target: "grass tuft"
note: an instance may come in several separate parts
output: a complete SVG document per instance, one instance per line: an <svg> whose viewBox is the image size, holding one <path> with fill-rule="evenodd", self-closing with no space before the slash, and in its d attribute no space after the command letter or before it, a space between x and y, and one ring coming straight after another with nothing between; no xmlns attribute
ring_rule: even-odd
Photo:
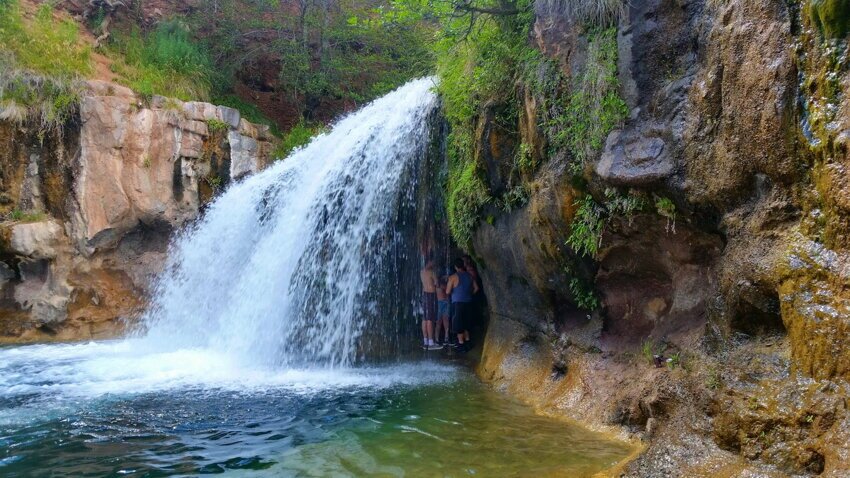
<svg viewBox="0 0 850 478"><path fill-rule="evenodd" d="M591 27L606 28L616 26L624 13L626 4L624 0L539 0L538 4L542 7L543 11L553 14L561 14L573 19L580 24Z"/></svg>
<svg viewBox="0 0 850 478"><path fill-rule="evenodd" d="M147 33L135 29L125 34L116 34L109 47L112 56L118 60L112 66L113 72L120 76L120 81L144 97L150 98L155 95L177 98L184 101L197 100L206 101L210 99L212 87L217 78L216 70L206 51L192 39L186 26L178 21L172 20L159 23L155 29Z"/></svg>

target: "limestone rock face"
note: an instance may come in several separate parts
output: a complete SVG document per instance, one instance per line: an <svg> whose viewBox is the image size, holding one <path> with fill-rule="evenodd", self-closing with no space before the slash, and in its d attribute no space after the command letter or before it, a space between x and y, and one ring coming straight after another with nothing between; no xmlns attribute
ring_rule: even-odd
<svg viewBox="0 0 850 478"><path fill-rule="evenodd" d="M123 86L92 80L81 98L78 116L60 131L39 135L37 131L0 122L0 199L0 211L9 218L0 224L2 263L0 267L0 341L67 340L113 335L121 330L120 318L131 318L142 309L146 291L164 259L169 235L197 217L202 205L212 197L216 188L233 179L257 172L267 165L271 148L267 128L248 123L233 109L200 102L185 102L156 96L147 101ZM23 211L24 221L15 221L11 211ZM230 174L229 167L235 164L239 174Z"/></svg>

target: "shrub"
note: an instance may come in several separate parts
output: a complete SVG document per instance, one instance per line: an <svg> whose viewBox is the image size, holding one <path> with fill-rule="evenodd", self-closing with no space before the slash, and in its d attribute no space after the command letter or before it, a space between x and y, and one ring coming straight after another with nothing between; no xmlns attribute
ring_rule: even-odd
<svg viewBox="0 0 850 478"><path fill-rule="evenodd" d="M624 12L625 4L624 0L540 0L541 5L547 12L564 14L581 24L594 27L609 27L616 26L621 16Z"/></svg>
<svg viewBox="0 0 850 478"><path fill-rule="evenodd" d="M206 121L210 134L215 134L225 132L229 130L229 124L223 121L216 119L210 119Z"/></svg>

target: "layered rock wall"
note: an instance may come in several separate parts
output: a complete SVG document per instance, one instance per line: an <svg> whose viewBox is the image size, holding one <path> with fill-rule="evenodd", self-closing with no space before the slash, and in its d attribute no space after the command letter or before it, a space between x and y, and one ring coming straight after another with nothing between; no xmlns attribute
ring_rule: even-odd
<svg viewBox="0 0 850 478"><path fill-rule="evenodd" d="M479 374L539 407L645 443L647 451L624 471L627 476L768 476L806 475L847 476L850 418L846 411L850 313L847 292L847 163L850 101L847 42L811 19L812 11L824 2L769 0L649 0L628 3L618 26L620 93L631 111L577 178L571 171L569 155L549 155L530 183L531 196L526 207L508 213L488 209L495 219L481 222L473 240L492 312ZM550 8L538 10L533 41L569 77L580 73L587 56L586 29L567 14ZM609 214L604 218L598 254L584 258L567 245L579 200L587 193L601 205L618 197L641 198L643 205L630 215ZM547 103L518 84L524 106L517 129L494 143L509 150L501 160L480 153L485 144L492 151L493 138L480 138L476 157L489 177L512 158L512 145L529 144L532 151L551 151L540 128L533 128L536 105ZM601 307L583 311L570 281L581 276L591 284ZM656 369L652 356L658 354L671 361Z"/></svg>
<svg viewBox="0 0 850 478"><path fill-rule="evenodd" d="M143 306L149 285L163 263L170 235L195 218L214 193L231 181L260 170L270 161L271 145L267 129L244 121L236 110L204 103L186 102L159 97L146 101L125 87L93 80L87 84L80 101L79 114L59 130L43 130L33 126L0 122L0 210L5 218L0 227L0 341L64 340L107 337L120 332Z"/></svg>

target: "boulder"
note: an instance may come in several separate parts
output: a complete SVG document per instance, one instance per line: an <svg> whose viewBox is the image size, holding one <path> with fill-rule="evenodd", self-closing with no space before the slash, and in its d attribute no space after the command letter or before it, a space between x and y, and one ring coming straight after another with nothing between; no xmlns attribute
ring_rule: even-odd
<svg viewBox="0 0 850 478"><path fill-rule="evenodd" d="M24 224L17 224L11 227L11 251L17 254L28 257L38 259L51 259L57 256L59 248L64 237L64 232L61 226L53 220L46 220L46 221Z"/></svg>

